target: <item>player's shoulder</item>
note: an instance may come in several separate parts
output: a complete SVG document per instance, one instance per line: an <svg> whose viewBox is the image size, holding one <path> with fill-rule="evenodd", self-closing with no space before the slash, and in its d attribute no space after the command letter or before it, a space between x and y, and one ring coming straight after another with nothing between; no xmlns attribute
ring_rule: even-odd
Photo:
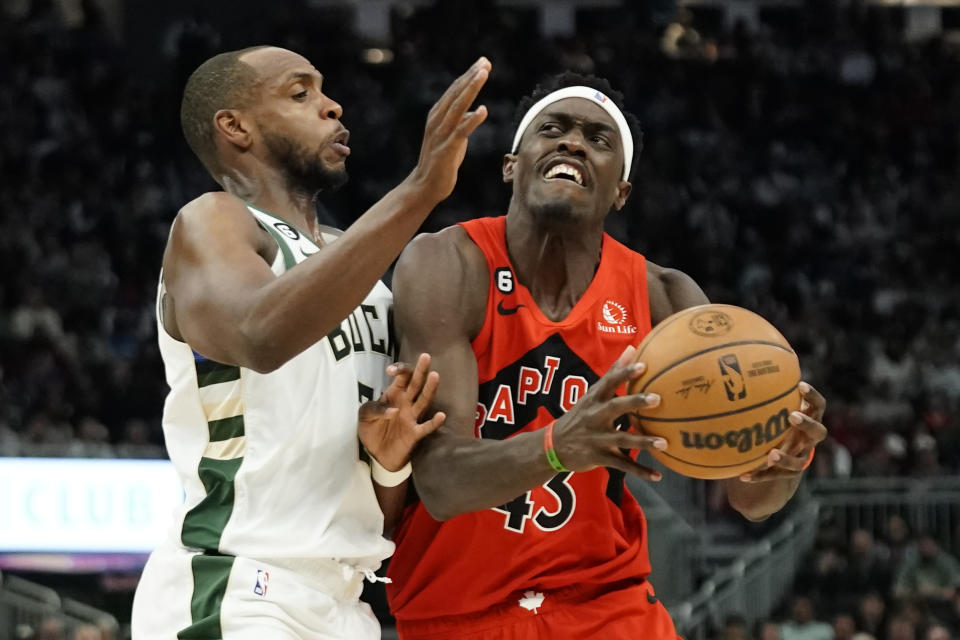
<svg viewBox="0 0 960 640"><path fill-rule="evenodd" d="M419 234L407 246L402 253L398 267L402 264L406 266L413 264L421 268L429 268L435 278L474 278L481 273L485 273L486 260L480 248L476 245L462 226L454 225L436 232Z"/></svg>
<svg viewBox="0 0 960 640"><path fill-rule="evenodd" d="M185 204L179 211L171 227L169 247L191 247L198 251L211 248L220 243L244 242L259 250L264 243L263 230L242 200L226 192L208 192Z"/></svg>
<svg viewBox="0 0 960 640"><path fill-rule="evenodd" d="M709 302L704 292L693 278L679 269L664 267L648 261L647 266L647 282L651 313L651 320L654 325L668 316L685 308Z"/></svg>
<svg viewBox="0 0 960 640"><path fill-rule="evenodd" d="M248 216L247 205L237 197L222 191L205 193L185 204L180 210L177 216L190 219L229 216L244 213Z"/></svg>
<svg viewBox="0 0 960 640"><path fill-rule="evenodd" d="M180 209L174 222L174 230L182 232L194 230L203 233L215 232L228 234L232 231L248 231L256 227L256 222L244 202L235 196L222 191L204 193L186 204Z"/></svg>
<svg viewBox="0 0 960 640"><path fill-rule="evenodd" d="M420 234L409 243L401 255L394 272L393 285L395 296L395 307L400 308L419 305L442 306L450 313L460 313L467 314L480 312L485 304L489 277L484 255L462 227L458 225L445 228L437 232Z"/></svg>
<svg viewBox="0 0 960 640"><path fill-rule="evenodd" d="M679 269L662 266L647 260L647 270L648 284L654 286L666 289L691 283L695 284L695 281L688 275Z"/></svg>

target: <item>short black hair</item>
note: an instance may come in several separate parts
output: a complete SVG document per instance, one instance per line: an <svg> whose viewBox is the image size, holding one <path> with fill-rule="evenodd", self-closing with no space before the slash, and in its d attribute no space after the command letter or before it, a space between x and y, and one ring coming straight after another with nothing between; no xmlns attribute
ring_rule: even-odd
<svg viewBox="0 0 960 640"><path fill-rule="evenodd" d="M181 104L180 115L182 130L189 146L208 170L212 173L217 165L215 154L213 119L216 112L222 109L242 108L248 105L251 98L251 90L258 78L256 70L239 59L247 53L265 47L255 46L239 50L221 53L205 61L191 74L186 83Z"/></svg>
<svg viewBox="0 0 960 640"><path fill-rule="evenodd" d="M551 93L560 89L572 86L586 86L601 92L613 101L623 114L626 120L634 141L634 151L628 181L635 174L643 147L643 134L638 117L625 108L624 97L622 93L613 88L607 79L591 75L586 75L570 71L566 71L551 77L536 86L533 92L521 99L515 113L512 131L515 132L526 112L537 102Z"/></svg>

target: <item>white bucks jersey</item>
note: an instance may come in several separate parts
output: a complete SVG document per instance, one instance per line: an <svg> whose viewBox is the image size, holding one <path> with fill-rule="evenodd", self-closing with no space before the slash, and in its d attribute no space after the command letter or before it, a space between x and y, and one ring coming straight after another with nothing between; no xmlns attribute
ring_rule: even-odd
<svg viewBox="0 0 960 640"><path fill-rule="evenodd" d="M393 359L394 343L389 323L392 294L382 282L378 282L360 305L338 328L272 373L264 374L204 358L167 334L159 320L159 341L170 391L164 408L163 425L167 448L185 488L185 502L177 518L174 536L182 547L253 558L335 558L362 566L376 566L393 551L393 544L382 537L383 522L366 463L359 460L356 413L360 402L377 398L389 382L384 370ZM279 248L271 269L278 276L320 250L308 237L281 220L248 205L249 210L276 241ZM326 243L336 239L325 234Z"/></svg>

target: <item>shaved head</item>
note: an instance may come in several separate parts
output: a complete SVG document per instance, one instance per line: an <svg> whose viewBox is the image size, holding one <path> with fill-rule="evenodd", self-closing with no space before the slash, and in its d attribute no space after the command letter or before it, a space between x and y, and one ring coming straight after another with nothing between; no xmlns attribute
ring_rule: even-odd
<svg viewBox="0 0 960 640"><path fill-rule="evenodd" d="M248 106L252 97L252 90L259 78L257 70L240 59L245 54L269 47L258 46L219 54L207 60L192 73L185 86L180 112L181 124L187 143L208 170L214 173L217 166L216 149L214 141L213 119L218 110L241 108Z"/></svg>

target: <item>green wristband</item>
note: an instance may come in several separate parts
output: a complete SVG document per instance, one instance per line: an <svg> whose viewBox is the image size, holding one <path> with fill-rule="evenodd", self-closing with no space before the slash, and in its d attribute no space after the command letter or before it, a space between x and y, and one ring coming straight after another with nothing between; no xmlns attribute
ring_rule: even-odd
<svg viewBox="0 0 960 640"><path fill-rule="evenodd" d="M560 472L567 472L569 471L560 461L555 450L553 449L548 449L546 452L546 457L550 465L555 471Z"/></svg>
<svg viewBox="0 0 960 640"><path fill-rule="evenodd" d="M544 448L548 462L553 470L559 472L569 472L569 470L561 463L553 445L553 431L555 422L552 422L545 427L544 442Z"/></svg>

